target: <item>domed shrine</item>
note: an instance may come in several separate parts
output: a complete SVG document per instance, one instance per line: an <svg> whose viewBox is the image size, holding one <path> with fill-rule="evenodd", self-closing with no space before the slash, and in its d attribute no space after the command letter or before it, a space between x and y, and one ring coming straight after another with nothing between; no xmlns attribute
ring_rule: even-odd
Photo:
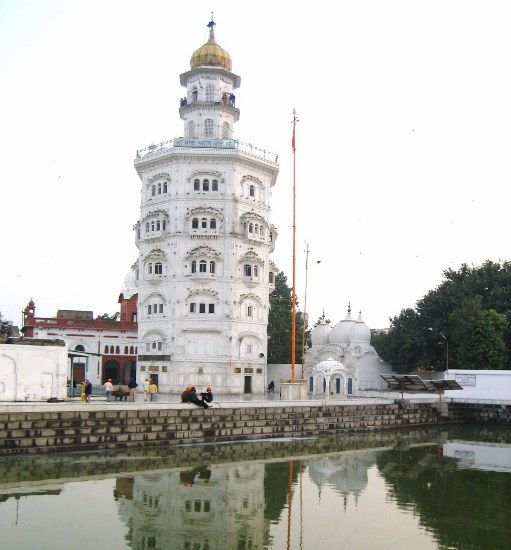
<svg viewBox="0 0 511 550"><path fill-rule="evenodd" d="M311 347L305 351L305 375L308 385L308 392L317 395L353 395L366 390L380 390L387 386L379 374L392 373L391 368L380 358L371 343L371 331L362 318L361 312L356 320L351 317L351 308L349 305L347 316L332 327L323 314L311 332Z"/></svg>

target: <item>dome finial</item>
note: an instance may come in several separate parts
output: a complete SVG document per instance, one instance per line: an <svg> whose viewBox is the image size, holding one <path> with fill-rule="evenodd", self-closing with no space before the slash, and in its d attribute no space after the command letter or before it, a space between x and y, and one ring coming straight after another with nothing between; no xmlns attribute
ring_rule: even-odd
<svg viewBox="0 0 511 550"><path fill-rule="evenodd" d="M351 312L351 304L349 300L348 307L348 314L352 313Z"/></svg>
<svg viewBox="0 0 511 550"><path fill-rule="evenodd" d="M214 28L216 24L214 21L214 15L212 11L211 13L211 19L207 26L210 30L209 37L209 41L215 41Z"/></svg>

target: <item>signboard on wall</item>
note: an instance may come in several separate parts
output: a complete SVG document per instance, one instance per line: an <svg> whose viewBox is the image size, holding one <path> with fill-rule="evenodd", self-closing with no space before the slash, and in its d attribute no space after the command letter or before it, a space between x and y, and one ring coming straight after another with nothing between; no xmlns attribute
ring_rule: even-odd
<svg viewBox="0 0 511 550"><path fill-rule="evenodd" d="M474 374L456 374L455 377L456 382L457 382L462 386L466 387L467 386L476 386L476 375Z"/></svg>
<svg viewBox="0 0 511 550"><path fill-rule="evenodd" d="M211 148L227 148L231 149L235 148L235 141L231 139L208 139L186 138L174 138L173 143L174 147L188 147Z"/></svg>

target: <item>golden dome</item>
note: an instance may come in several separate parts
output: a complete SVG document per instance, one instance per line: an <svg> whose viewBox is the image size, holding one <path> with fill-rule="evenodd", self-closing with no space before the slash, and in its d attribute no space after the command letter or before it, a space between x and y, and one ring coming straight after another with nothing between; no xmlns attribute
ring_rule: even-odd
<svg viewBox="0 0 511 550"><path fill-rule="evenodd" d="M192 55L190 62L191 69L194 69L198 67L209 66L221 67L229 71L232 69L232 63L231 58L228 52L219 46L215 40L214 31L214 27L215 23L212 20L209 25L210 31L209 41L196 50Z"/></svg>

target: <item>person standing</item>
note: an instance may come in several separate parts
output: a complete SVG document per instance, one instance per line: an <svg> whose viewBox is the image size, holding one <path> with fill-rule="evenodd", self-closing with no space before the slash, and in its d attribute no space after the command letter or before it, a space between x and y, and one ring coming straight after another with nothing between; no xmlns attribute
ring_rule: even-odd
<svg viewBox="0 0 511 550"><path fill-rule="evenodd" d="M106 398L107 401L111 401L111 395L113 391L112 379L108 379L104 385L105 388Z"/></svg>
<svg viewBox="0 0 511 550"><path fill-rule="evenodd" d="M143 387L144 393L144 401L147 401L149 390L149 385L150 383L148 378L147 377L144 381Z"/></svg>
<svg viewBox="0 0 511 550"><path fill-rule="evenodd" d="M82 402L86 402L86 383L83 381L80 383L81 395L80 401Z"/></svg>
<svg viewBox="0 0 511 550"><path fill-rule="evenodd" d="M92 390L92 385L90 381L86 379L85 384L85 391L86 401L90 403Z"/></svg>
<svg viewBox="0 0 511 550"><path fill-rule="evenodd" d="M150 401L154 401L155 399L156 394L158 390L157 385L153 382L155 381L151 381L149 385L149 390L148 388L149 393Z"/></svg>
<svg viewBox="0 0 511 550"><path fill-rule="evenodd" d="M135 380L134 378L131 378L129 384L128 382L129 396L129 400L130 402L134 402L135 400L135 390L138 385Z"/></svg>

